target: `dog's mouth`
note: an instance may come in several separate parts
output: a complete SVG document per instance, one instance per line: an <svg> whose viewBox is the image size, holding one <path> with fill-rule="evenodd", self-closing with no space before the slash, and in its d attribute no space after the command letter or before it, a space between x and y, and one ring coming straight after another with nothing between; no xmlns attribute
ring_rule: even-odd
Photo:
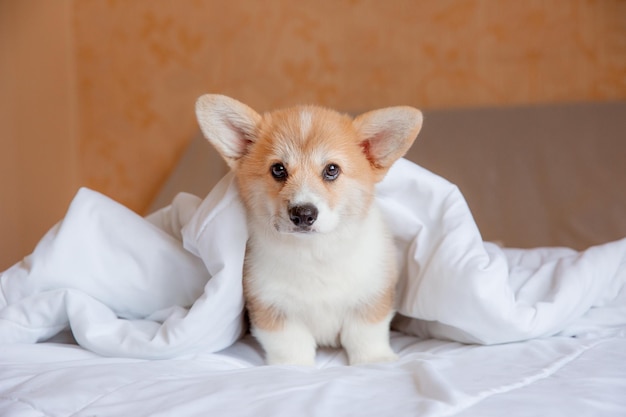
<svg viewBox="0 0 626 417"><path fill-rule="evenodd" d="M278 220L273 223L273 227L275 231L281 234L294 235L300 235L302 236L315 234L319 232L314 226L304 225L296 225L290 224L286 225Z"/></svg>
<svg viewBox="0 0 626 417"><path fill-rule="evenodd" d="M288 233L295 234L312 234L317 232L315 229L309 226L305 226L307 227L298 227L292 228L292 230Z"/></svg>
<svg viewBox="0 0 626 417"><path fill-rule="evenodd" d="M301 235L308 235L317 233L316 229L310 226L293 226L285 228L286 227L281 227L278 223L274 223L274 228L277 232L282 234Z"/></svg>

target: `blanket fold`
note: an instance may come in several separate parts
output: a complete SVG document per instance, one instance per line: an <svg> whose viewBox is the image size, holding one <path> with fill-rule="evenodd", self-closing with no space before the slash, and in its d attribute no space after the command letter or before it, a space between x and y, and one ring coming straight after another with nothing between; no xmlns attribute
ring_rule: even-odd
<svg viewBox="0 0 626 417"><path fill-rule="evenodd" d="M170 206L144 218L99 193L82 188L72 202L65 217L44 236L32 254L0 275L0 343L32 343L44 340L69 327L80 345L102 355L161 359L196 351L218 351L235 342L245 330L241 275L247 235L244 211L231 173L203 200L187 194L178 195ZM377 198L395 237L401 277L398 286L398 319L394 324L401 330L422 336L485 344L511 342L561 333L580 336L587 332L607 331L616 323L626 324L626 239L597 246L581 252L563 248L509 249L484 241L459 189L444 179L405 160L398 161L377 189Z"/></svg>

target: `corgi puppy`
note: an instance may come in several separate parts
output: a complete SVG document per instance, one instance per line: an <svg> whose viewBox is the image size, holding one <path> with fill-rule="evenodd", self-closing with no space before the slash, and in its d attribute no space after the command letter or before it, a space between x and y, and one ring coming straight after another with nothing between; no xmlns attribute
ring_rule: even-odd
<svg viewBox="0 0 626 417"><path fill-rule="evenodd" d="M419 110L409 107L393 107L369 112L354 118L317 106L299 106L260 115L245 104L222 95L204 95L196 102L196 113L202 132L234 171L239 191L246 209L249 234L244 265L243 287L252 333L264 348L267 364L314 365L317 346L344 347L351 364L391 361L397 358L390 346L389 329L394 310L394 297L398 271L393 240L375 203L375 184L381 181L393 163L409 149L421 128L423 116Z"/></svg>

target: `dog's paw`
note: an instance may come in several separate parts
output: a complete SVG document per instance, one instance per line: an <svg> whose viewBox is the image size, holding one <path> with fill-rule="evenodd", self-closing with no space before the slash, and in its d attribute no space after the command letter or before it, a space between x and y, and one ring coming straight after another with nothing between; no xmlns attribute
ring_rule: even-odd
<svg viewBox="0 0 626 417"><path fill-rule="evenodd" d="M314 337L305 326L298 322L290 321L285 321L281 329L277 330L264 330L253 326L252 332L261 345L265 353L265 361L267 365L292 365L311 366L315 365L316 349L316 343Z"/></svg>
<svg viewBox="0 0 626 417"><path fill-rule="evenodd" d="M393 362L399 359L397 354L388 346L380 346L376 349L360 349L357 351L348 351L348 357L350 360L350 365L355 365L367 363Z"/></svg>

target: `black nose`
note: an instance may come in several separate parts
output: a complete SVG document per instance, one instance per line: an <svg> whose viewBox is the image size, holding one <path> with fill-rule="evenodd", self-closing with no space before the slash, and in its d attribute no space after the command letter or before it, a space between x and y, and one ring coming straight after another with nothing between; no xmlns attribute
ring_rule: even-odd
<svg viewBox="0 0 626 417"><path fill-rule="evenodd" d="M294 225L301 227L311 226L316 221L318 214L318 210L314 205L310 204L304 204L302 205L296 205L289 208L289 213L290 219Z"/></svg>

